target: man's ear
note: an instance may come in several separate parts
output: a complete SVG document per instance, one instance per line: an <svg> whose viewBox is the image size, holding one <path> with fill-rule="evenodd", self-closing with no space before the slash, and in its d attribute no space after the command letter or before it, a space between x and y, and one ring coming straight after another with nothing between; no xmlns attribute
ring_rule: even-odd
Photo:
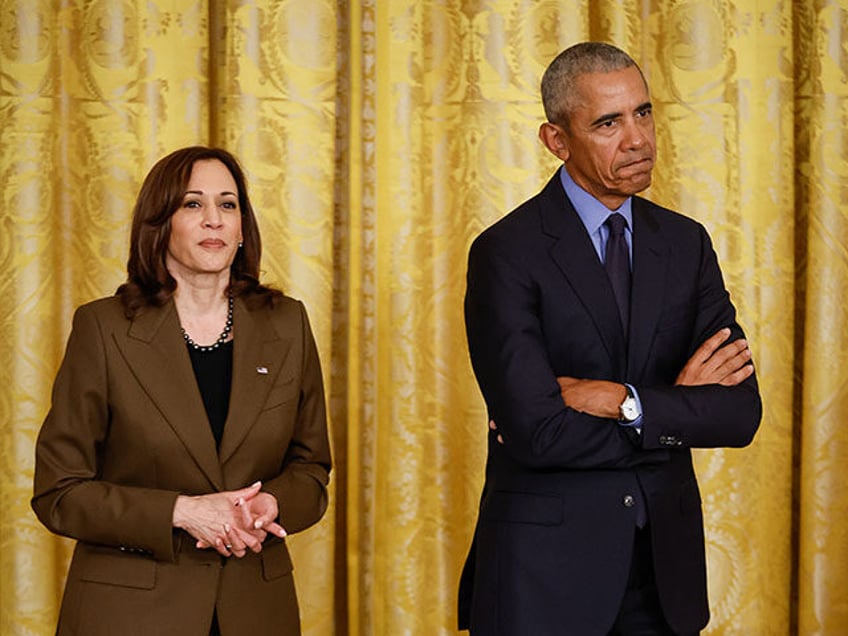
<svg viewBox="0 0 848 636"><path fill-rule="evenodd" d="M565 132L561 126L548 122L543 122L539 129L539 138L547 149L555 156L564 162L567 160L570 155L566 138Z"/></svg>

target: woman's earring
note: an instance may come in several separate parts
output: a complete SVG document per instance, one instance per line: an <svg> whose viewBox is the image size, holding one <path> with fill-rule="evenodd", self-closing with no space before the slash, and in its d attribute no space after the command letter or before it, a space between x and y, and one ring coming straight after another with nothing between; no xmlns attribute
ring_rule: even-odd
<svg viewBox="0 0 848 636"><path fill-rule="evenodd" d="M240 241L238 244L238 248L242 248L243 246L243 242Z"/></svg>

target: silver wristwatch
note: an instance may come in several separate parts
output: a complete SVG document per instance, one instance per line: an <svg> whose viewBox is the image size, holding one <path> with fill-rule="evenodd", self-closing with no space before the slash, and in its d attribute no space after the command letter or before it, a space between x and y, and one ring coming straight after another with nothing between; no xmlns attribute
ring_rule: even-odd
<svg viewBox="0 0 848 636"><path fill-rule="evenodd" d="M619 407L619 420L626 423L631 423L638 419L641 415L641 411L630 387L626 385L625 386L627 393L626 397Z"/></svg>

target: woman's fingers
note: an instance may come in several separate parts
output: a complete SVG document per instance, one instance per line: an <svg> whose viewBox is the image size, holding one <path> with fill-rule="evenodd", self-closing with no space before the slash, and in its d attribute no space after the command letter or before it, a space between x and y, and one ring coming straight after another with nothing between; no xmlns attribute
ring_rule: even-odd
<svg viewBox="0 0 848 636"><path fill-rule="evenodd" d="M261 482L256 482L249 487L238 490L211 494L188 498L191 504L190 513L182 516L187 517L186 522L180 525L196 539L195 546L199 549L214 549L221 555L242 558L250 551L257 553L261 552L263 544L269 533L279 537L286 537L286 531L275 520L278 510L275 497L267 493L261 493Z"/></svg>
<svg viewBox="0 0 848 636"><path fill-rule="evenodd" d="M257 539L235 527L225 524L224 526L225 548L231 555L240 558L244 557L248 549L255 551L258 543Z"/></svg>
<svg viewBox="0 0 848 636"><path fill-rule="evenodd" d="M276 536L280 538L284 538L287 534L285 530L282 526L275 522L269 522L264 527L267 532Z"/></svg>
<svg viewBox="0 0 848 636"><path fill-rule="evenodd" d="M226 493L228 496L232 504L239 505L240 500L245 501L249 500L256 496L261 491L262 481L257 481L247 487Z"/></svg>

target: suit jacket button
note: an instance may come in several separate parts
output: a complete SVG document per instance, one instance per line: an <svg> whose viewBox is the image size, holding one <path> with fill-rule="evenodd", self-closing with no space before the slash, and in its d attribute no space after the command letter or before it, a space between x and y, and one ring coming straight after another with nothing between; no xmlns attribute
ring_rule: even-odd
<svg viewBox="0 0 848 636"><path fill-rule="evenodd" d="M624 496L623 501L624 506L628 508L633 507L635 503L634 497L633 496L628 494Z"/></svg>

